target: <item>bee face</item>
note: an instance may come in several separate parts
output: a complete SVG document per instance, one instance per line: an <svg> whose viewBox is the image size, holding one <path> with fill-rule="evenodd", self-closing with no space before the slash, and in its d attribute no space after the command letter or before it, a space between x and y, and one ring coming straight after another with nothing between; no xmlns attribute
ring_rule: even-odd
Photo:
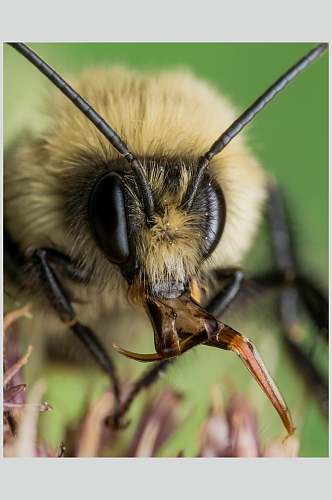
<svg viewBox="0 0 332 500"><path fill-rule="evenodd" d="M199 284L212 266L237 266L252 243L260 218L261 209L266 195L264 172L240 136L230 143L225 154L213 159L201 182L189 208L185 207L186 193L197 172L199 160L218 135L236 116L233 106L205 82L188 73L178 72L154 74L112 69L98 72L91 71L74 82L75 87L123 136L140 162L153 196L154 211L148 222L142 191L130 166L71 103L56 93L50 109L50 124L39 135L17 145L6 173L6 212L9 231L20 236L21 249L49 246L48 234L55 246L80 265L90 277L91 284L111 295L115 288L127 293L127 282L135 283L147 293L157 296L176 296L194 280ZM19 196L24 185L25 197Z"/></svg>
<svg viewBox="0 0 332 500"><path fill-rule="evenodd" d="M220 187L210 175L205 176L190 208L186 207L186 194L194 177L194 173L197 166L195 160L177 158L172 160L166 159L146 159L142 161L155 201L155 213L147 220L141 193L134 176L121 165L121 161L115 162L114 169L97 180L90 193L88 207L89 225L97 244L108 260L120 267L122 273L129 283L136 282L147 294L160 298L175 298L182 294L199 274L202 263L213 251L220 239L224 228L226 211L224 196Z"/></svg>

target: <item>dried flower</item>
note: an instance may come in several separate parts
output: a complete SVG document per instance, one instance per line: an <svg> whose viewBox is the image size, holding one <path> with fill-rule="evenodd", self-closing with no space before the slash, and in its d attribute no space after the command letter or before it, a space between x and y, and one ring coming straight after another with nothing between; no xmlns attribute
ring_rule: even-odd
<svg viewBox="0 0 332 500"><path fill-rule="evenodd" d="M24 355L20 354L13 330L15 321L22 316L31 316L27 306L7 314L4 319L5 330L4 341L4 446L5 456L25 457L29 456L40 457L95 457L113 454L111 450L116 450L117 456L141 457L158 456L162 447L181 426L180 411L182 395L168 387L155 398L147 397L140 419L136 422L132 420L133 434L128 444L122 438L122 428L115 429L108 422L115 410L115 403L112 391L108 389L93 403L87 402L82 412L80 420L75 422L75 426L64 430L63 443L55 450L41 442L38 437L38 425L40 413L50 411L51 405L41 401L47 385L41 380L37 381L26 394L26 385L22 377L22 368L29 360L33 349L30 345ZM296 456L298 452L298 440L294 435L286 439L276 439L264 447L259 441L257 419L245 397L234 394L223 409L219 388L215 385L212 389L212 402L210 411L200 430L199 457L287 457ZM126 383L121 388L123 404L130 393L130 384ZM182 457L186 454L181 449L177 456Z"/></svg>
<svg viewBox="0 0 332 500"><path fill-rule="evenodd" d="M181 398L180 394L170 389L166 389L156 400L150 402L146 405L139 423L128 450L125 456L138 457L147 457L156 456L162 446L177 429L179 422L179 416L178 411Z"/></svg>
<svg viewBox="0 0 332 500"><path fill-rule="evenodd" d="M224 412L222 409L221 399L218 387L214 386L212 392L212 406L208 417L201 427L200 438L200 447L198 456L203 457L278 457L292 457L297 455L298 451L298 439L293 435L284 439L277 439L272 442L263 450L259 442L257 420L254 412L245 398L239 395L233 395Z"/></svg>
<svg viewBox="0 0 332 500"><path fill-rule="evenodd" d="M17 346L14 340L14 323L21 317L26 317L31 318L28 305L7 314L4 319L4 351L3 362L4 366L3 385L4 440L5 452L5 456L45 456L45 451L42 451L42 446L36 447L37 433L37 421L39 412L47 412L53 408L46 402L40 402L42 393L45 391L44 383L40 382L36 384L26 400L26 384L22 383L21 369L28 361L32 352L32 346L29 345L27 351L24 355L19 356Z"/></svg>

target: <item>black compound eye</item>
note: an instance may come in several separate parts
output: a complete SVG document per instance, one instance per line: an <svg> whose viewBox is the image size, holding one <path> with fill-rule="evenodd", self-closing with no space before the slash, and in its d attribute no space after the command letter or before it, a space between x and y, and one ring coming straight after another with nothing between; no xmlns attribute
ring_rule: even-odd
<svg viewBox="0 0 332 500"><path fill-rule="evenodd" d="M204 258L210 256L215 249L220 239L224 229L226 217L226 207L224 195L219 185L214 182L209 182L207 187L206 206L206 227L204 245Z"/></svg>
<svg viewBox="0 0 332 500"><path fill-rule="evenodd" d="M99 179L92 190L89 200L88 216L90 225L97 243L100 248L111 262L115 264L123 264L129 259L129 250L128 233L125 204L124 192L121 177L116 172L112 172L105 175Z"/></svg>

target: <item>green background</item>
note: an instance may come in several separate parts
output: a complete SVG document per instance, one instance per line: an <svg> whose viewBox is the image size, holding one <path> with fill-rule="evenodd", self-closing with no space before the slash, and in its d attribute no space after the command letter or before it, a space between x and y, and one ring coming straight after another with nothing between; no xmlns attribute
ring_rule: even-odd
<svg viewBox="0 0 332 500"><path fill-rule="evenodd" d="M327 288L328 264L328 57L326 53L303 73L264 110L246 130L247 140L265 167L284 187L293 216L294 229L301 264L308 274L313 274L320 283ZM198 75L213 83L218 89L232 100L240 112L244 109L279 76L311 48L314 44L266 43L149 43L143 44L60 43L56 44L30 44L34 49L61 74L75 73L86 67L109 66L119 63L140 69L155 69L181 67L189 67ZM199 348L183 357L153 391L158 394L163 385L171 383L186 395L180 410L184 420L175 435L160 452L161 456L174 456L182 449L187 457L197 453L199 426L206 415L210 399L210 387L218 382L224 401L233 390L245 393L258 413L260 434L263 444L282 434L281 424L274 410L236 357L228 352ZM307 393L299 373L294 370L280 345L278 329L271 313L271 302L267 299L257 310L254 306L227 317L227 321L254 341L283 393L293 414L301 444L300 456L328 456L328 431L326 421L322 418L315 402ZM41 121L42 100L51 84L30 64L10 47L4 46L4 140L6 145L25 124L35 128ZM92 384L90 373L62 367L47 367L46 371L48 382L47 400L55 407L54 411L41 419L43 438L56 447L61 438L63 425L76 420L88 390L94 399L106 385L105 378L94 371ZM269 265L268 246L266 234L263 229L244 266L247 270L261 270ZM126 375L141 371L143 366L120 360L120 372ZM327 371L327 354L317 341L316 357L323 369ZM309 342L314 335L313 327L303 319L303 328ZM136 419L143 403L143 398L133 406L131 416ZM141 350L147 350L151 343L150 339L141 339ZM128 429L124 435L124 440L129 439L132 431Z"/></svg>

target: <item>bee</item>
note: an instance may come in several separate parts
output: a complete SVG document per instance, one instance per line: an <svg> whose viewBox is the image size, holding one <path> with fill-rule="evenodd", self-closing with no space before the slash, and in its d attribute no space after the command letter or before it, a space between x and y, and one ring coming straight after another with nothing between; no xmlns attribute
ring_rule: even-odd
<svg viewBox="0 0 332 500"><path fill-rule="evenodd" d="M327 44L319 44L290 68L238 117L230 102L207 83L187 72L177 71L142 73L123 68L88 71L70 85L31 49L23 43L9 44L41 71L61 92L55 93L49 108L50 122L36 134L22 134L6 154L4 183L5 261L6 282L14 295L32 301L34 315L40 322L40 329L64 336L69 329L77 336L111 378L117 406L114 422L125 414L134 396L180 355L199 344L230 350L239 355L277 410L289 435L295 430L288 408L253 344L244 336L218 319L239 294L245 282L244 272L239 267L255 240L264 204L269 206L275 265L271 272L256 278L262 287L280 289L281 296L288 306L281 311L281 320L285 324L293 321L296 314L285 295L290 291L299 295L322 335L326 337L327 325L326 299L314 282L302 275L297 266L281 193L249 149L240 132L293 79L327 49ZM110 330L119 317L138 321L142 310L146 312L153 328L156 353L138 354L113 344L115 350L128 357L143 362L159 362L139 379L125 402L121 403L119 383L113 360L104 344L110 337ZM310 378L326 405L326 387L306 356L287 335L288 346L297 362L304 356Z"/></svg>

